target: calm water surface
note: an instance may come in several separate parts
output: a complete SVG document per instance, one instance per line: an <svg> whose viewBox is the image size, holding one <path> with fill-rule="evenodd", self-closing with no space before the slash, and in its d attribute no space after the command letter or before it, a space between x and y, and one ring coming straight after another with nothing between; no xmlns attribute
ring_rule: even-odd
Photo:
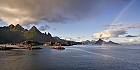
<svg viewBox="0 0 140 70"><path fill-rule="evenodd" d="M0 70L140 70L140 47L138 46L106 46L88 45L76 45L74 46L63 46L67 49L63 50L61 50L49 49L52 47L46 47L40 46L44 49L38 50L16 50L0 51Z"/></svg>

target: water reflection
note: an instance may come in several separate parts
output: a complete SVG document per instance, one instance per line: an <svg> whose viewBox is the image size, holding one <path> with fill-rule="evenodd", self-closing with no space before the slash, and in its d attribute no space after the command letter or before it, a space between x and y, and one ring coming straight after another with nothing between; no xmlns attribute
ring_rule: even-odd
<svg viewBox="0 0 140 70"><path fill-rule="evenodd" d="M135 46L134 48L136 49L130 49L130 47L120 46L115 47L115 46L110 47L108 46L100 47L102 46L95 46L91 45L91 46L86 45L84 46L80 45L78 46L74 46L64 47L67 49L63 50L59 50L49 49L52 47L41 47L44 49L38 50L31 50L33 51L25 50L16 50L4 51L0 51L0 66L1 70L48 70L46 69L53 70L74 70L90 70L97 69L95 70L104 69L118 69L122 70L127 69L131 70L140 69L140 62L139 64L140 57L138 53L140 52L138 49L137 51ZM107 48L108 49L103 49L103 48Z"/></svg>

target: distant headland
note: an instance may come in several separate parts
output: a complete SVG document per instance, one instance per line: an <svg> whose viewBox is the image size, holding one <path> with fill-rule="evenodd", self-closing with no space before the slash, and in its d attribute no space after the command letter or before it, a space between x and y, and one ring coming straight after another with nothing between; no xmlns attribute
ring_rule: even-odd
<svg viewBox="0 0 140 70"><path fill-rule="evenodd" d="M102 45L106 44L115 45L121 45L112 41L106 42L104 40L100 39L98 41L97 40L95 44Z"/></svg>

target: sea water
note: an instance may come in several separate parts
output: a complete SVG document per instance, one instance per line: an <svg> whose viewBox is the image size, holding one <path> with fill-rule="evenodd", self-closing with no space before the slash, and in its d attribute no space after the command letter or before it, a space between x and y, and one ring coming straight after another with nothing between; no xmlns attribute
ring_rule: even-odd
<svg viewBox="0 0 140 70"><path fill-rule="evenodd" d="M51 49L51 46L46 47L42 46L39 46L43 48L44 49L36 50L12 50L0 51L0 70L140 70L140 46L121 46L123 45L118 46L114 46L108 45L104 46L96 45L75 45L73 46L62 46L65 47L65 50L59 50Z"/></svg>

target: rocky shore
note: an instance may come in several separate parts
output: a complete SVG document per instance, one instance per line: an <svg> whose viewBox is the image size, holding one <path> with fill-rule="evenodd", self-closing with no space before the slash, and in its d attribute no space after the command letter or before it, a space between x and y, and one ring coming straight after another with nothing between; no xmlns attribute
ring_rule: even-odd
<svg viewBox="0 0 140 70"><path fill-rule="evenodd" d="M42 45L44 46L54 46L58 44L58 43L62 45L60 46L71 46L75 44L68 42L47 42Z"/></svg>
<svg viewBox="0 0 140 70"><path fill-rule="evenodd" d="M2 46L0 46L0 50L6 50L19 49L24 49L29 50L42 49L41 47L32 46L31 44L19 46L20 45L16 44L18 45L6 44Z"/></svg>

